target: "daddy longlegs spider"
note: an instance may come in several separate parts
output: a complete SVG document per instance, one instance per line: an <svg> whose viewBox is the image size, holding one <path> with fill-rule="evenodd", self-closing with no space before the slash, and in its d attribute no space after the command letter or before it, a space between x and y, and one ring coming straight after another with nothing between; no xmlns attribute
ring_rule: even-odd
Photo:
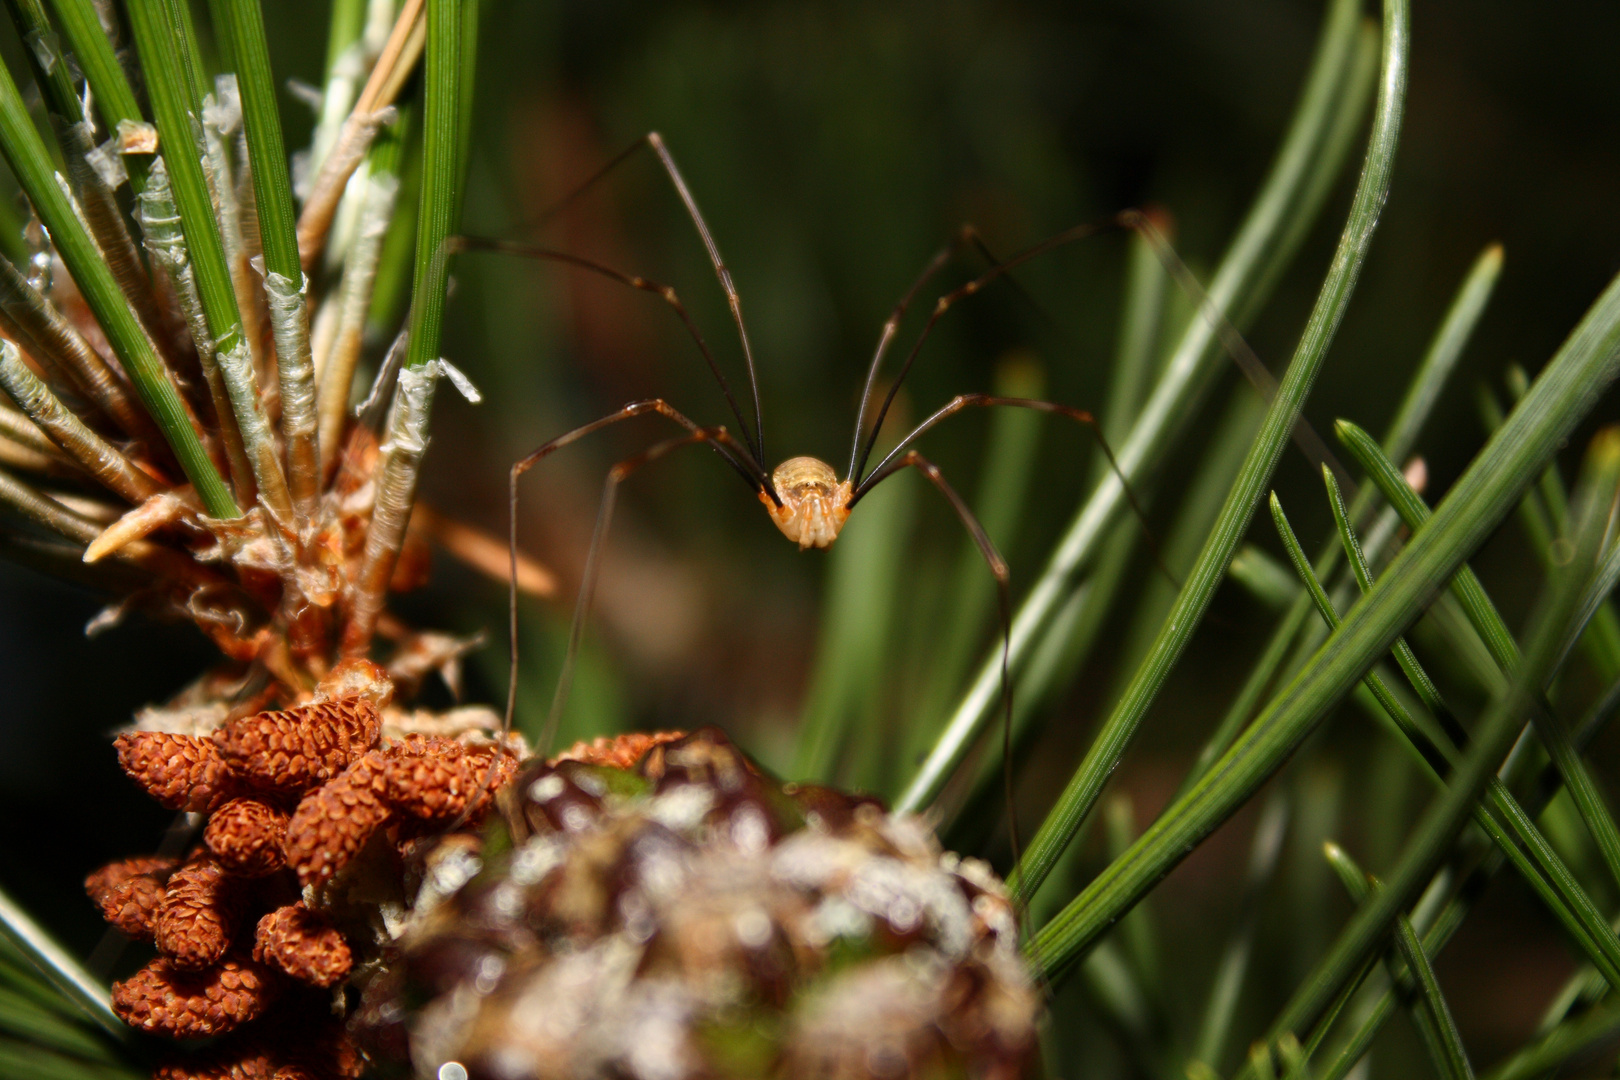
<svg viewBox="0 0 1620 1080"><path fill-rule="evenodd" d="M619 485L637 469L684 445L708 444L755 493L780 531L802 549L831 547L856 504L878 484L907 468L916 468L941 492L977 547L996 582L1001 630L1001 676L1004 797L1011 815L1013 799L1011 762L1012 694L1009 666L1011 616L1008 565L964 500L913 444L938 424L968 407L1009 406L1064 416L1088 428L1121 482L1133 512L1145 523L1145 514L1094 417L1084 410L1047 401L972 393L957 395L907 433L871 469L867 468L886 418L926 339L947 310L1024 263L1053 249L1108 230L1129 230L1143 237L1171 275L1217 329L1223 345L1249 377L1265 388L1272 378L1244 340L1198 284L1149 216L1135 209L1068 229L998 262L969 225L931 258L896 304L883 326L864 381L847 470L841 481L830 464L809 456L790 457L771 471L766 464L756 366L738 292L716 242L682 174L660 135L653 131L617 155L550 211L548 218L596 184L634 153L646 147L656 156L695 227L726 297L741 346L752 402L753 428L706 341L673 288L568 252L520 242L467 236L451 238L446 252L487 251L561 263L658 296L673 310L702 354L737 424L740 440L724 426L701 426L661 398L638 400L549 441L513 464L508 475L509 546L516 576L518 481L522 475L555 451L615 423L652 413L666 418L686 430L617 463L608 472L577 598L562 669L537 750L546 754L566 701ZM971 244L989 264L989 270L939 297L863 436L863 429L885 355L916 296L951 259ZM518 656L517 593L509 590L510 675L503 726L510 731L517 692ZM1010 818L1011 841L1017 858L1017 826Z"/></svg>

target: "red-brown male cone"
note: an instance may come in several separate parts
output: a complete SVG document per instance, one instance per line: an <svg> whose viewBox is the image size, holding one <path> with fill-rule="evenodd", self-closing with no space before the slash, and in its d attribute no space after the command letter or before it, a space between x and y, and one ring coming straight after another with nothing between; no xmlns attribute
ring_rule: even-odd
<svg viewBox="0 0 1620 1080"><path fill-rule="evenodd" d="M309 793L299 804L289 823L285 848L289 865L296 871L301 885L323 884L357 854L375 830L387 820L392 810L384 800L382 773L386 758L383 751L371 751L364 755L336 779Z"/></svg>
<svg viewBox="0 0 1620 1080"><path fill-rule="evenodd" d="M204 813L212 811L232 796L236 785L218 748L210 739L161 732L139 731L120 734L114 742L121 768L163 806L169 809Z"/></svg>
<svg viewBox="0 0 1620 1080"><path fill-rule="evenodd" d="M628 733L615 736L600 736L589 742L582 740L549 760L548 764L553 766L565 761L579 761L589 764L627 770L633 767L654 747L686 737L685 731L663 731L654 733Z"/></svg>
<svg viewBox="0 0 1620 1080"><path fill-rule="evenodd" d="M266 876L282 868L286 861L283 848L289 816L286 812L259 799L239 797L221 806L210 818L204 837L207 847L224 869L235 876L254 878Z"/></svg>
<svg viewBox="0 0 1620 1080"><path fill-rule="evenodd" d="M129 937L139 940L151 938L157 908L163 897L166 883L175 868L176 860L163 857L148 856L130 858L110 863L87 876L85 883L87 893L100 910L104 919Z"/></svg>
<svg viewBox="0 0 1620 1080"><path fill-rule="evenodd" d="M322 915L299 902L279 908L265 915L258 924L253 958L262 963L271 964L299 981L322 988L333 986L347 976L352 966L352 954L342 934Z"/></svg>
<svg viewBox="0 0 1620 1080"><path fill-rule="evenodd" d="M233 772L245 783L260 789L297 795L337 776L378 741L382 723L376 706L364 697L349 697L303 705L288 710L263 712L235 720L212 736Z"/></svg>
<svg viewBox="0 0 1620 1080"><path fill-rule="evenodd" d="M475 818L493 804L493 797L515 774L518 760L512 755L483 748L471 751L448 740L436 740L434 748L421 756L396 757L387 761L384 772L387 796L394 808L416 817L434 821Z"/></svg>
<svg viewBox="0 0 1620 1080"><path fill-rule="evenodd" d="M227 875L222 867L211 858L203 857L188 863L173 874L157 909L154 924L155 944L179 968L201 969L217 962L229 948L240 914L241 903L240 884Z"/></svg>
<svg viewBox="0 0 1620 1080"><path fill-rule="evenodd" d="M229 959L217 966L199 972L181 970L167 957L158 957L127 980L114 984L112 998L115 1012L130 1026L174 1038L193 1038L221 1034L259 1016L277 993L275 977L266 969L247 960Z"/></svg>

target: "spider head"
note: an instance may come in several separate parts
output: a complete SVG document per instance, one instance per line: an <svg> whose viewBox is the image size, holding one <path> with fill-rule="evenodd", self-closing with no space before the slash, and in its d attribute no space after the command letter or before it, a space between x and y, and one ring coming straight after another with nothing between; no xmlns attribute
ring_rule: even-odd
<svg viewBox="0 0 1620 1080"><path fill-rule="evenodd" d="M781 532L802 549L829 547L837 537L848 516L851 485L848 481L839 481L832 467L817 458L802 456L786 460L773 471L772 480L780 505L762 490L759 497Z"/></svg>

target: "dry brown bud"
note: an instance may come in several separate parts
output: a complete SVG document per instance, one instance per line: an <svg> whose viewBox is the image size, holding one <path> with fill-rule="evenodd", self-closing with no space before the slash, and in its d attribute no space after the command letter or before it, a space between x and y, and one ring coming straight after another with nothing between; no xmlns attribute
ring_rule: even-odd
<svg viewBox="0 0 1620 1080"><path fill-rule="evenodd" d="M382 726L377 708L366 698L350 697L299 706L288 710L263 712L234 721L215 733L214 739L236 775L244 782L260 789L299 794L337 776L376 742Z"/></svg>
<svg viewBox="0 0 1620 1080"><path fill-rule="evenodd" d="M204 857L184 865L170 877L162 899L156 910L154 933L156 945L177 967L195 969L213 965L224 955L230 944L240 913L241 900L238 886L213 859Z"/></svg>
<svg viewBox="0 0 1620 1080"><path fill-rule="evenodd" d="M627 770L635 766L648 751L657 746L683 738L688 734L682 731L666 731L653 733L631 733L610 737L598 737L589 742L581 741L551 759L548 764L553 766L565 761L579 761L589 764Z"/></svg>
<svg viewBox="0 0 1620 1080"><path fill-rule="evenodd" d="M262 877L281 869L286 861L283 849L289 814L274 806L255 798L236 798L221 806L211 817L204 835L206 845L220 865L232 875L253 878Z"/></svg>
<svg viewBox="0 0 1620 1080"><path fill-rule="evenodd" d="M247 960L230 959L217 966L196 972L178 969L168 957L158 957L127 980L114 985L112 998L115 1012L132 1027L174 1038L197 1038L223 1033L259 1016L274 998L276 987L273 975L262 967Z"/></svg>
<svg viewBox="0 0 1620 1080"><path fill-rule="evenodd" d="M139 940L150 938L157 907L164 893L164 886L176 864L175 859L153 856L130 858L109 864L89 875L85 881L86 890L92 900L100 909L104 919L126 935Z"/></svg>
<svg viewBox="0 0 1620 1080"><path fill-rule="evenodd" d="M388 800L398 811L435 822L474 818L493 805L493 795L515 775L517 760L512 755L483 748L468 750L459 744L440 739L424 754L394 757L387 762L384 773Z"/></svg>
<svg viewBox="0 0 1620 1080"><path fill-rule="evenodd" d="M114 741L120 765L126 773L167 809L209 813L232 796L235 786L224 759L213 742L205 738L151 731L121 733Z"/></svg>
<svg viewBox="0 0 1620 1080"><path fill-rule="evenodd" d="M383 751L371 751L362 756L336 779L303 797L289 822L285 847L289 865L297 872L301 885L323 884L357 854L375 830L385 822L392 811L384 799L382 774L387 758Z"/></svg>
<svg viewBox="0 0 1620 1080"><path fill-rule="evenodd" d="M342 934L321 914L311 910L301 902L282 907L264 916L258 924L253 958L262 963L273 965L299 981L323 988L330 987L346 977L352 965L352 954Z"/></svg>

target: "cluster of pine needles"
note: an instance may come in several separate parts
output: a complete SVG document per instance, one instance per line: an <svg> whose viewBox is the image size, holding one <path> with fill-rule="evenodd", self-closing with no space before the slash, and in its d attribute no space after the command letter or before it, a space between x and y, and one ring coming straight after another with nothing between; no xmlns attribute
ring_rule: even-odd
<svg viewBox="0 0 1620 1080"><path fill-rule="evenodd" d="M438 518L412 510L435 384L444 375L475 400L471 384L438 355L446 276L443 246L458 221L477 8L457 2L339 0L333 5L325 80L310 92L319 113L310 147L288 153L259 0L212 3L202 35L188 3L17 0L6 5L32 80L0 67L0 147L20 192L0 200L0 545L8 559L90 586L111 600L88 628L92 634L135 614L190 621L216 645L224 660L148 720L188 731L305 699L343 659L383 654L409 687L436 668L451 675L470 642L412 631L386 610L386 594L421 582L427 542L447 534ZM0 972L0 1073L36 1076L134 1075L132 1032L109 1011L108 991L7 898ZM486 569L504 568L504 547L464 528L449 527L447 545ZM368 342L389 329L405 296L411 308L369 387L359 379Z"/></svg>

